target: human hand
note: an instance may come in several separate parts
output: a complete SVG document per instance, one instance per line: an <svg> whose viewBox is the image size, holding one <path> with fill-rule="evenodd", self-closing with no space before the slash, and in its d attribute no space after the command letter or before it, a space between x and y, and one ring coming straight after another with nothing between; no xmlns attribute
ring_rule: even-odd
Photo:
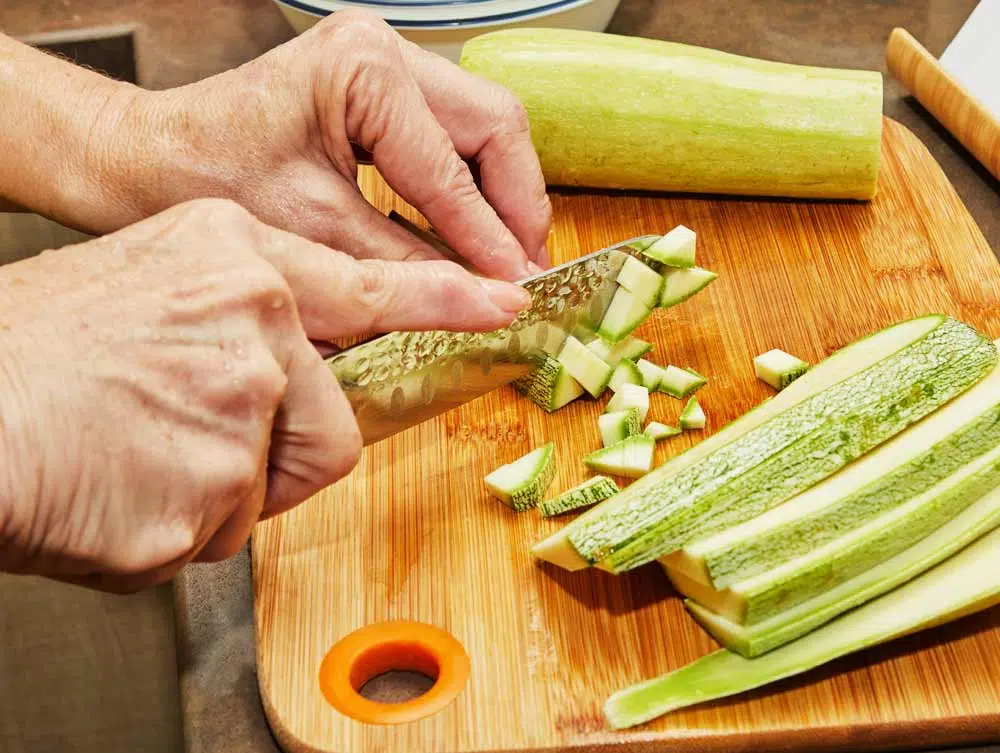
<svg viewBox="0 0 1000 753"><path fill-rule="evenodd" d="M40 111L49 113L45 122L27 130L52 132L52 119L77 118L87 125L76 141L51 150L50 144L14 144L10 154L31 153L33 174L6 180L29 192L48 182L70 187L76 202L32 199L32 208L94 233L107 233L183 201L207 195L234 199L263 221L362 258L405 260L441 258L437 252L374 209L358 191L354 144L370 152L375 166L397 193L423 213L444 241L485 275L510 280L522 279L550 265L545 246L551 223L551 208L523 106L510 92L406 41L375 15L348 9L331 15L305 33L238 68L172 90L147 91L47 61L52 74L15 77L9 87L32 86L24 117ZM73 103L49 102L35 90L48 87L66 90L71 76L76 90L89 93ZM50 152L73 157L52 163ZM481 191L466 160L481 177ZM0 165L0 197L4 170Z"/></svg>
<svg viewBox="0 0 1000 753"><path fill-rule="evenodd" d="M362 441L349 404L311 342L397 329L488 330L509 324L530 299L517 285L477 278L450 262L405 263L357 260L261 223L230 201L204 200L183 204L98 240L54 251L0 268L0 542L0 570L38 574L106 590L131 591L165 581L188 561L226 558L240 549L256 521L287 509L348 473L357 462Z"/></svg>

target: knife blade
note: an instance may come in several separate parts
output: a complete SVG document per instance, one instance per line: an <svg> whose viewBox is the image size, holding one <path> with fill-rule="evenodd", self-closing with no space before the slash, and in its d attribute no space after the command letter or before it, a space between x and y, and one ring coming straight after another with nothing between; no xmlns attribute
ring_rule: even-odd
<svg viewBox="0 0 1000 753"><path fill-rule="evenodd" d="M351 405L366 446L404 430L482 396L531 372L548 356L555 357L570 334L586 342L594 336L617 288L617 276L628 255L637 255L660 236L644 235L601 249L518 282L532 294L532 304L507 327L483 333L452 332L441 330L387 333L351 346L326 359Z"/></svg>

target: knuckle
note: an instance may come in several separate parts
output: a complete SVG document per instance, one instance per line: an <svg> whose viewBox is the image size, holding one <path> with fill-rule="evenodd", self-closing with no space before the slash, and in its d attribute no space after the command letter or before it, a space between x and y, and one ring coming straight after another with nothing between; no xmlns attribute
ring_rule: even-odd
<svg viewBox="0 0 1000 753"><path fill-rule="evenodd" d="M332 37L338 40L345 39L353 43L364 43L363 46L353 47L353 52L371 55L373 46L381 48L389 44L394 44L394 33L390 26L378 16L366 9L350 8L339 11L327 18L328 23L323 24L320 32L323 36Z"/></svg>
<svg viewBox="0 0 1000 753"><path fill-rule="evenodd" d="M510 133L527 133L530 128L530 124L528 112L521 100L506 88L500 87L497 97L497 116L495 120L504 131Z"/></svg>
<svg viewBox="0 0 1000 753"><path fill-rule="evenodd" d="M355 302L359 313L367 320L373 322L378 318L380 312L390 306L396 293L396 284L395 278L386 264L375 261L361 261L358 267L358 274L354 292Z"/></svg>

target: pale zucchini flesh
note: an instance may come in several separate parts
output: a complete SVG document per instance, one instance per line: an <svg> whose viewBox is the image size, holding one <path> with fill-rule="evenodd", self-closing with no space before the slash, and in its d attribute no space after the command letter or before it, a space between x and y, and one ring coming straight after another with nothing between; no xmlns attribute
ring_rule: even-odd
<svg viewBox="0 0 1000 753"><path fill-rule="evenodd" d="M575 380L581 384L586 391L595 397L599 397L605 390L612 375L613 369L592 351L586 348L575 336L569 335L558 355L557 359Z"/></svg>
<svg viewBox="0 0 1000 753"><path fill-rule="evenodd" d="M1000 603L1000 530L993 530L944 561L895 589L827 623L798 639L756 658L749 659L726 649L715 651L673 672L623 689L611 695L604 705L604 714L611 727L618 729L635 726L677 709L741 693L815 668L840 657L963 617Z"/></svg>
<svg viewBox="0 0 1000 753"><path fill-rule="evenodd" d="M584 462L589 468L604 473L633 478L637 478L647 473L651 470L655 446L655 439L641 434L637 434L626 438L609 447L595 451L584 458Z"/></svg>
<svg viewBox="0 0 1000 753"><path fill-rule="evenodd" d="M644 422L648 414L649 406L649 392L643 385L626 383L621 385L614 395L608 402L604 412L609 413L634 408L639 411L640 421Z"/></svg>
<svg viewBox="0 0 1000 753"><path fill-rule="evenodd" d="M808 363L780 349L773 349L754 357L754 364L755 372L757 377L777 390L781 390L808 371Z"/></svg>
<svg viewBox="0 0 1000 753"><path fill-rule="evenodd" d="M726 619L688 599L685 604L695 619L725 647L749 658L764 654L806 634L841 614L888 592L948 558L983 535L1000 526L1000 490L993 490L973 503L955 518L911 547L850 580L828 590L808 601L786 610L770 619L752 626L743 626Z"/></svg>
<svg viewBox="0 0 1000 753"><path fill-rule="evenodd" d="M682 430L678 427L674 427L655 421L649 423L644 430L644 434L656 440L668 438L680 434Z"/></svg>
<svg viewBox="0 0 1000 753"><path fill-rule="evenodd" d="M661 369L661 376L658 386L658 390L677 398L683 398L687 397L707 383L707 379L690 368L680 368L671 364Z"/></svg>
<svg viewBox="0 0 1000 753"><path fill-rule="evenodd" d="M808 553L860 527L878 515L900 505L919 493L926 491L979 456L1000 445L1000 368L995 368L986 377L958 397L848 467L784 503L744 523L696 541L665 559L668 566L718 589L771 570Z"/></svg>
<svg viewBox="0 0 1000 753"><path fill-rule="evenodd" d="M628 256L625 261L617 277L617 283L638 298L649 310L658 305L665 278L649 266L633 256Z"/></svg>
<svg viewBox="0 0 1000 753"><path fill-rule="evenodd" d="M696 398L692 396L688 400L679 417L679 427L684 430L703 429L706 423L706 417L703 409Z"/></svg>
<svg viewBox="0 0 1000 753"><path fill-rule="evenodd" d="M817 396L882 362L912 352L912 348L925 342L952 321L941 315L927 315L902 322L875 332L832 353L814 366L800 379L689 449L671 459L621 493L587 511L563 528L535 544L531 550L533 555L569 570L577 570L594 564L579 553L570 538L597 525L611 533L620 514L627 513L626 525L631 521L641 532L640 524L646 523L645 511L648 501L654 502L651 511L660 510L662 495L672 487L676 479L724 449L730 451L746 437L767 429L774 418L803 410L814 403ZM995 360L995 352L985 360Z"/></svg>
<svg viewBox="0 0 1000 753"><path fill-rule="evenodd" d="M664 284L658 305L665 308L677 305L687 300L706 287L718 278L718 274L698 267L690 268L670 268L664 274Z"/></svg>
<svg viewBox="0 0 1000 753"><path fill-rule="evenodd" d="M605 413L597 417L603 446L607 447L631 436L641 433L642 429L642 423L638 408L632 407L624 410Z"/></svg>
<svg viewBox="0 0 1000 753"><path fill-rule="evenodd" d="M537 506L554 477L555 470L554 453L554 442L550 441L512 462L499 467L485 477L485 483L490 493L513 510L522 511Z"/></svg>
<svg viewBox="0 0 1000 753"><path fill-rule="evenodd" d="M646 248L642 253L652 259L669 267L684 268L691 268L695 266L696 254L696 233L683 225L678 225Z"/></svg>
<svg viewBox="0 0 1000 753"><path fill-rule="evenodd" d="M538 509L543 517L553 517L596 504L608 498L620 490L614 480L605 476L599 475L590 478L578 485L552 498L541 501L538 505Z"/></svg>
<svg viewBox="0 0 1000 753"><path fill-rule="evenodd" d="M611 390L617 392L623 384L627 384L643 385L643 376L635 362L627 359L622 359L615 368L608 385Z"/></svg>
<svg viewBox="0 0 1000 753"><path fill-rule="evenodd" d="M600 188L825 198L870 199L875 195L880 162L883 107L882 77L878 71L823 68L760 60L695 46L638 37L562 29L522 28L485 33L464 43L459 65L509 88L527 109L533 143L549 185L591 186Z"/></svg>
<svg viewBox="0 0 1000 753"><path fill-rule="evenodd" d="M623 287L619 287L615 292L598 328L597 334L606 341L617 343L628 336L648 318L651 309L644 300Z"/></svg>
<svg viewBox="0 0 1000 753"><path fill-rule="evenodd" d="M587 344L589 348L610 366L615 367L623 360L635 361L648 353L652 350L652 344L644 340L630 335L615 343L610 343L598 337Z"/></svg>
<svg viewBox="0 0 1000 753"><path fill-rule="evenodd" d="M651 392L658 388L664 375L664 370L660 367L645 359L641 359L635 363L642 378L642 385Z"/></svg>

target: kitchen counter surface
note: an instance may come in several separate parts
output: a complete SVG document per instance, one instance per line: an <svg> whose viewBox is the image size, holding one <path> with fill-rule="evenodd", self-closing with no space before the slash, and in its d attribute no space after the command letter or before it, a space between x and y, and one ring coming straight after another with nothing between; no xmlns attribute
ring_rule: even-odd
<svg viewBox="0 0 1000 753"><path fill-rule="evenodd" d="M885 113L907 125L930 148L997 253L1000 249L1000 186L889 77L884 61L884 46L892 27L903 26L938 56L976 3L972 0L701 0L683 3L659 0L623 0L608 31L703 45L752 56L806 64L879 69L885 76ZM167 88L231 68L290 38L293 32L269 0L6 0L0 7L0 31L22 37L99 26L126 26L134 29L138 81L149 88ZM216 565L191 565L176 579L176 605L185 745L190 753L238 750L248 753L277 752L261 710L255 679L249 558L246 549L236 559ZM977 750L1000 753L1000 746Z"/></svg>

